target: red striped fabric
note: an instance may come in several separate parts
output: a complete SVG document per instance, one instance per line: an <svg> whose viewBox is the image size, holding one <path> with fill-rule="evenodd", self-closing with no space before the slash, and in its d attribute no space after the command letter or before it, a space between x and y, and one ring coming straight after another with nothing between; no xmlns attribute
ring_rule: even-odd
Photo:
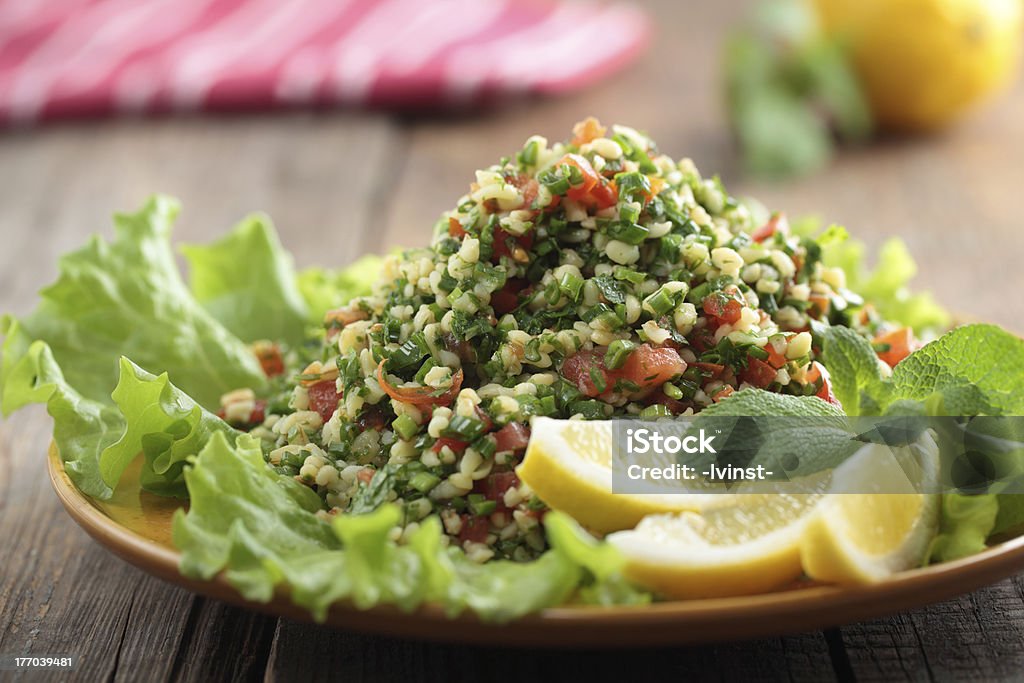
<svg viewBox="0 0 1024 683"><path fill-rule="evenodd" d="M401 108L461 106L506 93L558 93L585 86L627 63L647 42L649 25L644 13L628 5L565 0L0 0L0 123L24 123L41 119L140 112L240 109L337 104Z"/></svg>

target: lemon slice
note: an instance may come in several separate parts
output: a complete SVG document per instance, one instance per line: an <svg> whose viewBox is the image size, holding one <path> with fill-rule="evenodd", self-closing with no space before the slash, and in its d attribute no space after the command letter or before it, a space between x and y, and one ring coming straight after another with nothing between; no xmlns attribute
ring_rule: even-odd
<svg viewBox="0 0 1024 683"><path fill-rule="evenodd" d="M673 512L702 510L726 503L732 495L724 493L667 493L672 487L666 483L666 493L632 494L612 492L613 459L612 452L612 421L557 420L538 416L531 421L531 436L523 462L516 470L519 477L551 508L565 512L590 530L602 533L634 528L647 515Z"/></svg>
<svg viewBox="0 0 1024 683"><path fill-rule="evenodd" d="M731 505L707 510L701 514L691 513L652 516L645 519L633 530L611 534L607 538L626 558L625 575L632 580L670 597L682 599L735 596L761 593L782 587L801 576L800 545L805 528L823 494L819 493L787 494L783 493L751 494L735 495ZM823 490L828 481L827 475L819 475Z"/></svg>
<svg viewBox="0 0 1024 683"><path fill-rule="evenodd" d="M939 470L938 447L930 434L926 434L916 442L906 447L895 448L873 444L868 444L834 471L831 491L821 503L808 525L801 543L801 556L804 569L810 578L833 583L869 583L883 579L898 571L920 566L938 525L939 495L934 492Z"/></svg>

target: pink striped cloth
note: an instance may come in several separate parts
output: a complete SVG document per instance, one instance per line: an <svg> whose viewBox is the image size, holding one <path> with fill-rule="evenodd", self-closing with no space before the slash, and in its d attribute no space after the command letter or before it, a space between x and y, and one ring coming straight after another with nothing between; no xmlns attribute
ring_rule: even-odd
<svg viewBox="0 0 1024 683"><path fill-rule="evenodd" d="M507 93L558 93L584 86L626 64L647 43L649 23L644 12L627 5L571 0L0 0L0 123L22 123L43 119L134 112L213 110L342 104L405 108L460 106Z"/></svg>

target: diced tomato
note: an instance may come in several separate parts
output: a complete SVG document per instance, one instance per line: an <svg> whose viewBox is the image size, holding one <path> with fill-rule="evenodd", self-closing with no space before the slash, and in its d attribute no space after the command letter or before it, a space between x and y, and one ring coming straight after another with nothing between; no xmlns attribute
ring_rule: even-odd
<svg viewBox="0 0 1024 683"><path fill-rule="evenodd" d="M339 400L342 398L342 394L337 391L336 382L333 380L324 380L307 387L310 407L319 414L325 422L329 419L337 408Z"/></svg>
<svg viewBox="0 0 1024 683"><path fill-rule="evenodd" d="M507 280L503 288L492 294L490 304L494 309L496 314L501 315L509 313L519 306L519 295L529 284L527 280L519 278L512 278Z"/></svg>
<svg viewBox="0 0 1024 683"><path fill-rule="evenodd" d="M380 431L387 425L388 419L383 410L379 405L373 405L364 409L360 414L356 422L361 431L373 430Z"/></svg>
<svg viewBox="0 0 1024 683"><path fill-rule="evenodd" d="M468 447L468 442L452 438L444 437L439 437L432 447L432 449L435 453L439 453L443 447L447 446L456 454L460 453Z"/></svg>
<svg viewBox="0 0 1024 683"><path fill-rule="evenodd" d="M493 243L492 262L497 264L502 256L507 256L512 257L517 245L527 251L532 247L534 239L533 231L529 231L520 236L514 236L499 227L495 227L493 233Z"/></svg>
<svg viewBox="0 0 1024 683"><path fill-rule="evenodd" d="M476 418L484 424L484 432L490 432L493 427L493 422L490 417L480 406L476 406L475 411Z"/></svg>
<svg viewBox="0 0 1024 683"><path fill-rule="evenodd" d="M283 358L279 345L272 343L261 342L254 344L253 349L259 361L264 374L269 377L279 376L285 372L285 367Z"/></svg>
<svg viewBox="0 0 1024 683"><path fill-rule="evenodd" d="M878 357L890 366L894 367L911 353L914 343L913 333L910 328L904 327L875 337L873 341L874 345L887 345L887 349L877 352Z"/></svg>
<svg viewBox="0 0 1024 683"><path fill-rule="evenodd" d="M821 385L815 395L828 403L841 407L841 404L834 394L832 390L830 375L825 367L815 360L807 374L807 381L817 383L820 379Z"/></svg>
<svg viewBox="0 0 1024 683"><path fill-rule="evenodd" d="M577 147L604 136L607 130L595 117L588 117L582 121L576 123L573 127L573 136L571 143Z"/></svg>
<svg viewBox="0 0 1024 683"><path fill-rule="evenodd" d="M665 185L665 179L658 177L649 177L650 190L644 193L644 200L645 204L650 201L661 192Z"/></svg>
<svg viewBox="0 0 1024 683"><path fill-rule="evenodd" d="M691 345L698 353L702 353L710 349L716 345L713 328L705 326L694 328L689 339Z"/></svg>
<svg viewBox="0 0 1024 683"><path fill-rule="evenodd" d="M776 350L774 346L770 343L763 348L769 353L768 364L775 369L779 369L785 366L788 362L785 355Z"/></svg>
<svg viewBox="0 0 1024 683"><path fill-rule="evenodd" d="M607 181L595 172L589 161L583 156L576 154L566 154L557 164L567 164L577 167L583 176L583 182L579 185L571 187L566 194L570 198L589 208L602 209L615 205L618 200L618 192L613 183Z"/></svg>
<svg viewBox="0 0 1024 683"><path fill-rule="evenodd" d="M750 237L755 241L759 243L765 241L777 233L780 229L784 232L788 232L788 221L784 213L774 213L771 217L764 225L754 230Z"/></svg>
<svg viewBox="0 0 1024 683"><path fill-rule="evenodd" d="M489 531L490 524L487 517L480 516L462 515L462 524L459 535L460 542L485 543Z"/></svg>
<svg viewBox="0 0 1024 683"><path fill-rule="evenodd" d="M523 449L528 445L530 434L530 430L526 425L516 422L510 422L493 434L497 442L496 447L496 451L517 451Z"/></svg>
<svg viewBox="0 0 1024 683"><path fill-rule="evenodd" d="M504 511L508 509L504 502L504 496L508 490L519 486L520 481L515 473L510 471L491 474L485 480L478 482L474 488L477 492L482 493L487 500L494 500L497 504L496 511Z"/></svg>
<svg viewBox="0 0 1024 683"><path fill-rule="evenodd" d="M634 382L643 388L659 386L685 371L686 364L675 349L667 348L656 348L648 344L643 344L635 349L627 358L621 369L613 373L624 379Z"/></svg>
<svg viewBox="0 0 1024 683"><path fill-rule="evenodd" d="M721 377L725 369L724 365L712 363L700 362L695 362L692 366L699 368L703 374L707 375L709 379L717 379Z"/></svg>
<svg viewBox="0 0 1024 683"><path fill-rule="evenodd" d="M453 217L449 217L449 226L448 231L450 236L456 238L461 238L467 234L459 221Z"/></svg>
<svg viewBox="0 0 1024 683"><path fill-rule="evenodd" d="M831 303L829 297L821 294L811 294L808 299L811 305L809 311L812 316L818 319L824 318L829 312Z"/></svg>
<svg viewBox="0 0 1024 683"><path fill-rule="evenodd" d="M716 292L705 297L702 306L705 314L714 318L721 323L731 324L736 322L740 318L743 307L743 304L738 299L723 292Z"/></svg>
<svg viewBox="0 0 1024 683"><path fill-rule="evenodd" d="M248 427L260 425L265 420L267 401L263 400L256 400L247 422L242 425L236 425ZM215 414L224 421L226 418L226 411L222 408Z"/></svg>
<svg viewBox="0 0 1024 683"><path fill-rule="evenodd" d="M716 403L730 396L734 393L734 389L729 385L724 385L717 390L711 397L712 401Z"/></svg>
<svg viewBox="0 0 1024 683"><path fill-rule="evenodd" d="M371 468L366 467L362 469L356 473L356 479L361 482L365 484L369 484L375 475L375 471Z"/></svg>
<svg viewBox="0 0 1024 683"><path fill-rule="evenodd" d="M561 370L562 375L577 386L580 391L589 397L603 396L613 393L617 380L626 380L635 384L641 388L636 394L641 395L678 375L686 369L686 364L675 349L667 347L656 347L645 343L635 349L627 358L622 367L616 370L609 370L604 366L604 350L582 351L565 360ZM592 369L602 376L605 386L604 391L600 391L591 374Z"/></svg>
<svg viewBox="0 0 1024 683"><path fill-rule="evenodd" d="M762 389L767 388L771 383L775 381L776 371L769 363L756 358L750 357L747 366L740 375L740 380Z"/></svg>
<svg viewBox="0 0 1024 683"><path fill-rule="evenodd" d="M387 381L383 366L387 359L383 359L377 367L376 377L382 389L392 398L401 402L421 406L449 405L460 390L464 375L461 368L453 375L451 387L441 395L435 395L435 390L429 386L409 387L394 387Z"/></svg>

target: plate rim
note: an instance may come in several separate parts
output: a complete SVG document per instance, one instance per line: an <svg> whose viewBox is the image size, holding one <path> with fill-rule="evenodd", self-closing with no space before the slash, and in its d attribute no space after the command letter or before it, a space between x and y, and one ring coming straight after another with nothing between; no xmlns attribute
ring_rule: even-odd
<svg viewBox="0 0 1024 683"><path fill-rule="evenodd" d="M693 644L773 636L825 628L880 617L956 597L1024 571L1024 534L959 560L906 571L876 584L856 586L813 586L756 595L654 603L649 605L602 607L566 606L549 608L503 624L483 622L469 612L450 618L439 605L424 605L408 613L388 605L361 610L350 603L333 604L324 623L329 626L387 636L416 638L430 641L555 648L636 647L674 644ZM178 572L179 552L141 535L114 521L72 483L66 472L55 444L51 441L46 468L53 488L69 516L101 546L150 575L198 594L260 612L297 621L315 623L308 611L291 603L287 591L278 591L267 604L246 599L221 574L208 581L189 578Z"/></svg>

